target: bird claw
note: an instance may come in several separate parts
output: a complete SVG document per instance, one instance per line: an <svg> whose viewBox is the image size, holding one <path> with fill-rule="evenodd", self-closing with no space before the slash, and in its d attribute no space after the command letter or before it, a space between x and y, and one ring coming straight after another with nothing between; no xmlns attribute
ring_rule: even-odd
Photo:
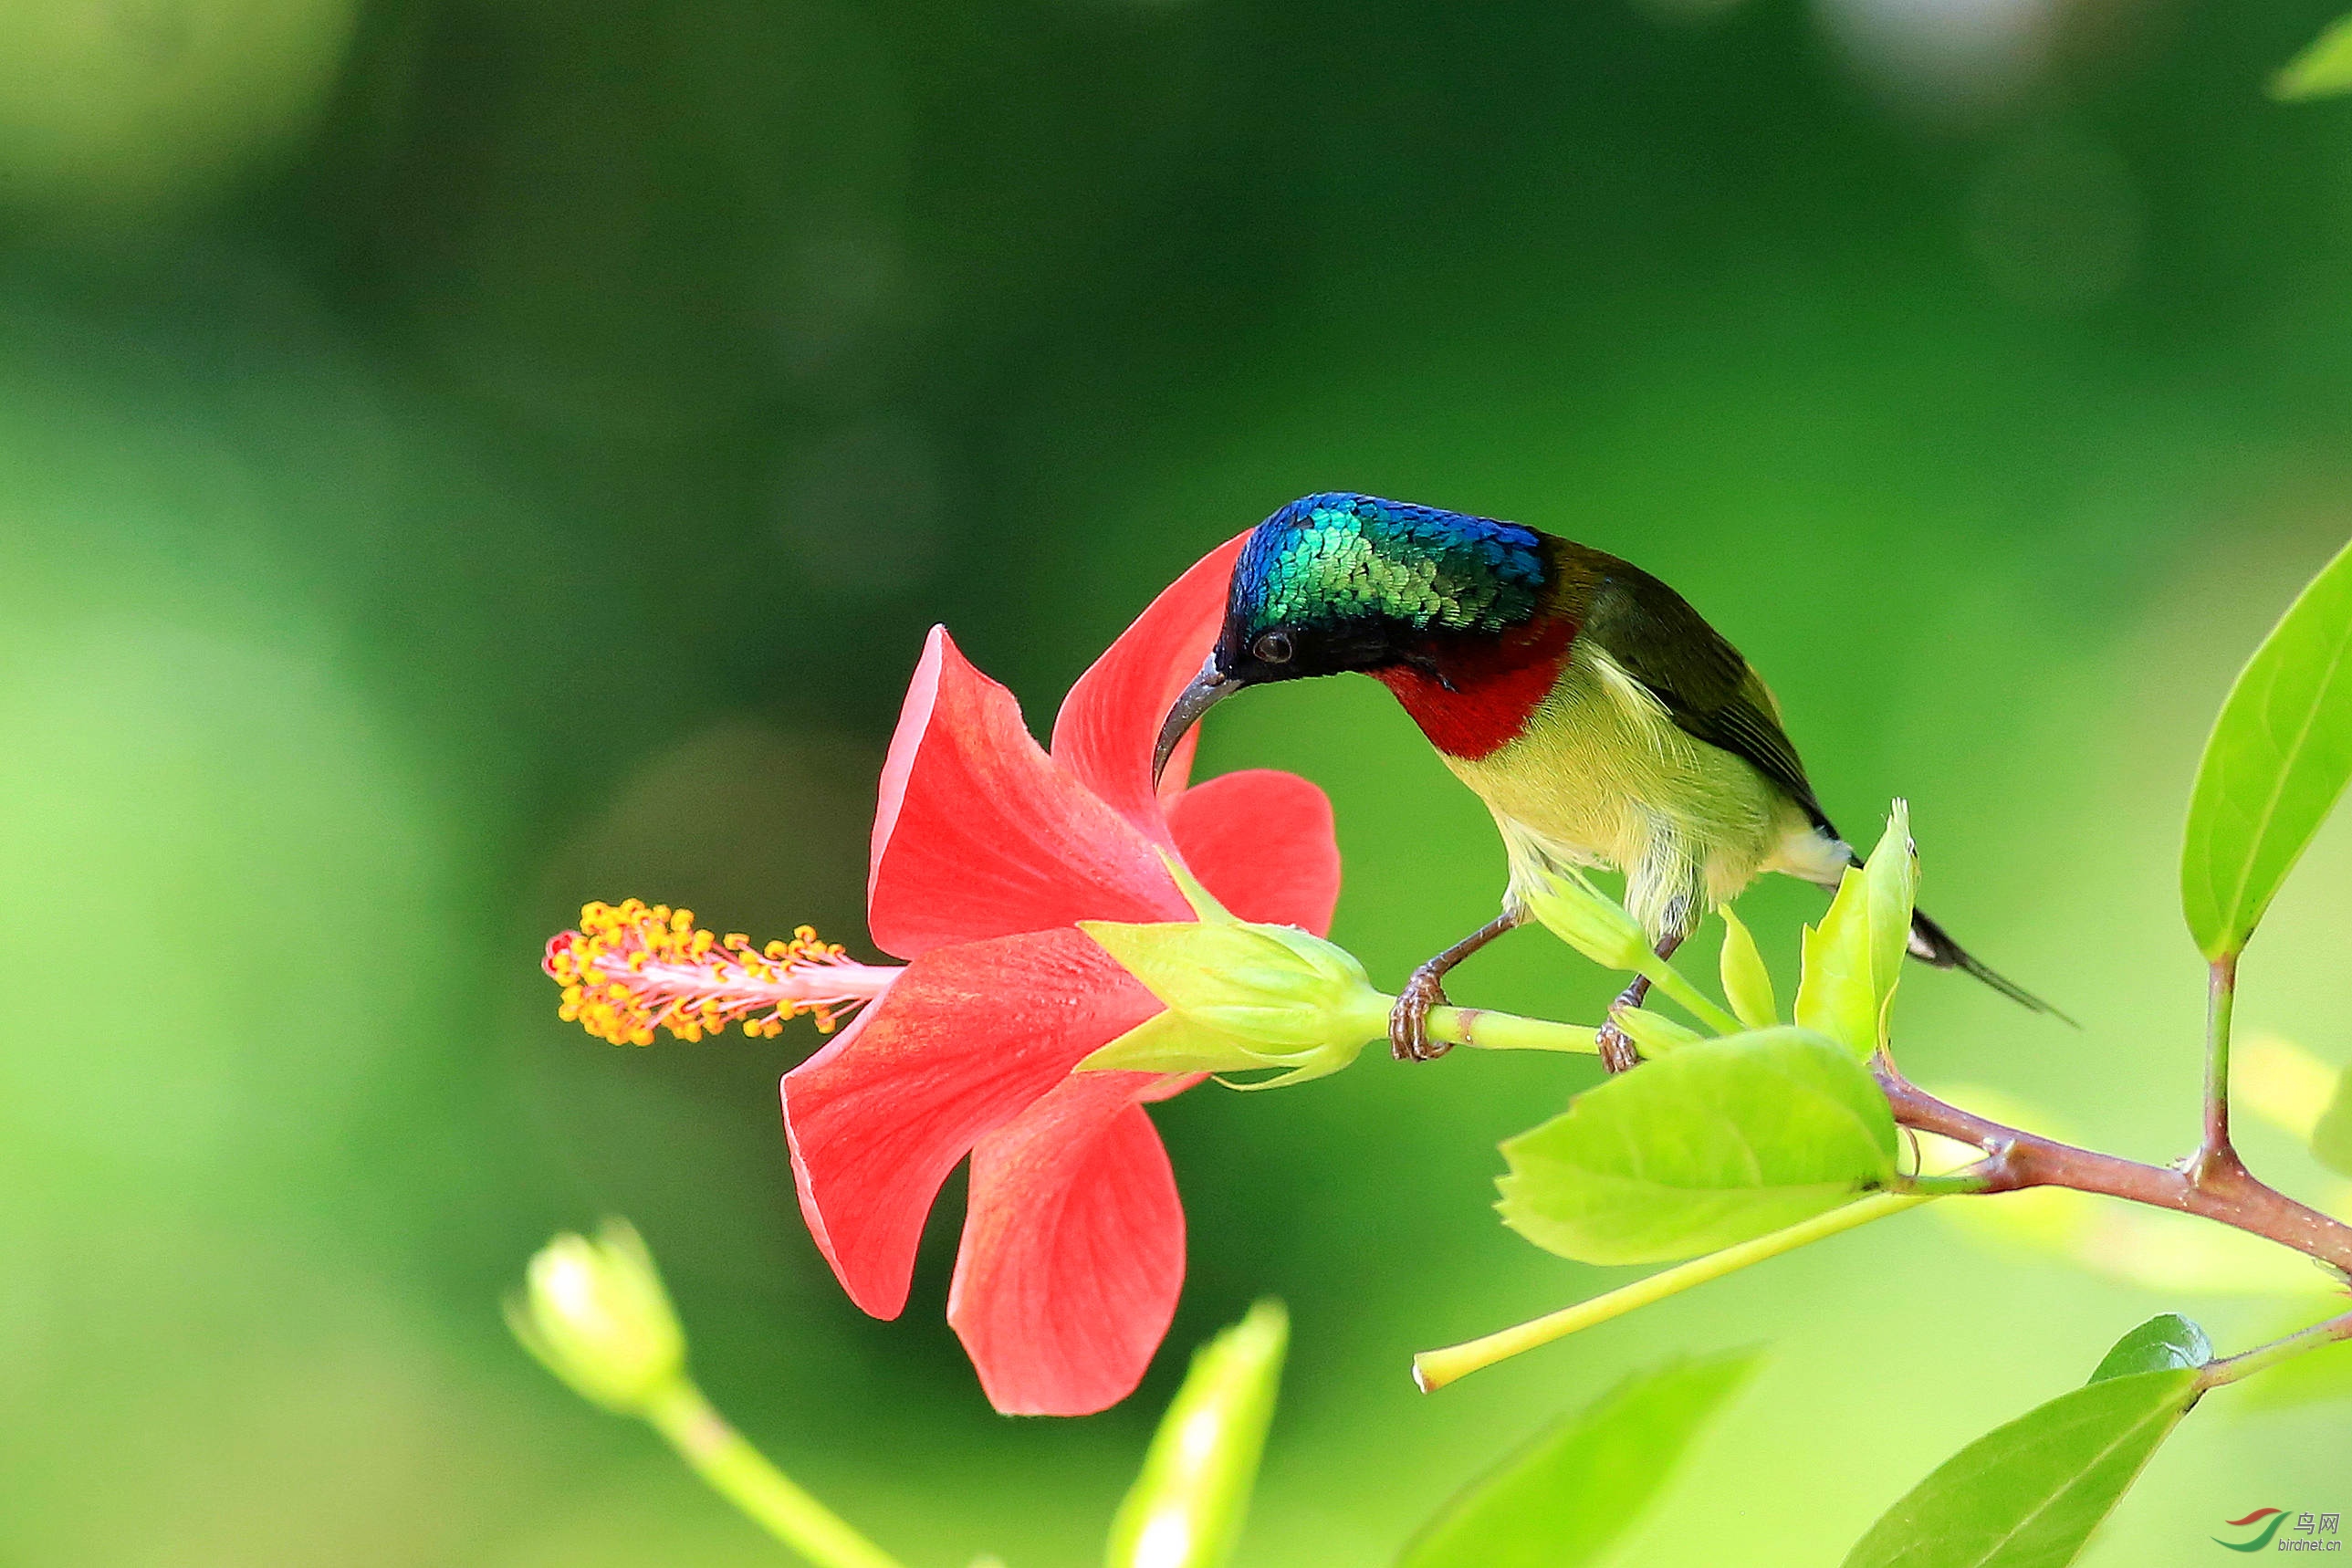
<svg viewBox="0 0 2352 1568"><path fill-rule="evenodd" d="M1392 1057L1399 1061L1431 1061L1445 1054L1452 1048L1450 1044L1431 1039L1426 1020L1433 1006L1450 1005L1439 973L1425 966L1415 973L1402 992L1389 1018Z"/></svg>
<svg viewBox="0 0 2352 1568"><path fill-rule="evenodd" d="M1639 1064L1643 1058L1634 1044L1617 1025L1614 1007L1596 1034L1596 1042L1601 1061L1608 1073L1614 1075L1629 1070Z"/></svg>

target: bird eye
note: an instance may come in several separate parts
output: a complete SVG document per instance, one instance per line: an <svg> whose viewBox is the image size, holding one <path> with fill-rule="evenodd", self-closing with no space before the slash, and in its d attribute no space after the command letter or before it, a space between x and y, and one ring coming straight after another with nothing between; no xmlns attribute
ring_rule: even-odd
<svg viewBox="0 0 2352 1568"><path fill-rule="evenodd" d="M1263 663L1273 664L1287 663L1293 657L1294 651L1292 640L1286 634L1279 631L1270 631L1263 634L1255 640L1252 648L1254 657Z"/></svg>

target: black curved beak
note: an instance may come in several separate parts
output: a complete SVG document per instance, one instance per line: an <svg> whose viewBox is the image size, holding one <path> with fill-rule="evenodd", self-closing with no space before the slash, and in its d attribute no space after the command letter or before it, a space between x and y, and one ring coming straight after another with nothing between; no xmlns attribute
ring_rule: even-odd
<svg viewBox="0 0 2352 1568"><path fill-rule="evenodd" d="M1195 679L1182 690L1167 715L1158 736L1153 763L1153 778L1156 785L1179 742L1211 707L1244 687L1244 680L1221 674L1213 651Z"/></svg>

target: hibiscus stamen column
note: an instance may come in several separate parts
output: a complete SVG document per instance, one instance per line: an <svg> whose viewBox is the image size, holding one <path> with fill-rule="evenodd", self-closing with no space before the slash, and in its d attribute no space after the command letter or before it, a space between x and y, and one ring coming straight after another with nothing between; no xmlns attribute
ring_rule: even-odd
<svg viewBox="0 0 2352 1568"><path fill-rule="evenodd" d="M692 911L631 899L616 906L595 901L583 907L580 928L560 932L549 942L542 967L563 989L560 1016L614 1044L651 1045L659 1028L690 1043L740 1022L746 1036L774 1038L788 1019L805 1014L827 1035L854 1010L882 994L901 966L859 964L804 925L790 939L756 947L740 932L719 936L698 927Z"/></svg>

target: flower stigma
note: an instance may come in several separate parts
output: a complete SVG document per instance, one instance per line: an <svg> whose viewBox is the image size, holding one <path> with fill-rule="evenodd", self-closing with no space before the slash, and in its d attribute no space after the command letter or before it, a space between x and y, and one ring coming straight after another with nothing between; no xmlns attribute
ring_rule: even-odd
<svg viewBox="0 0 2352 1568"><path fill-rule="evenodd" d="M690 1043L740 1022L746 1036L774 1038L786 1020L806 1014L821 1033L831 1033L853 1010L879 995L901 971L898 965L868 965L848 959L843 947L822 941L811 927L799 926L790 941L772 941L758 948L741 932L720 936L698 927L692 910L630 899L616 906L596 901L583 906L579 928L560 932L549 941L542 967L563 989L558 1016L609 1043L650 1046L658 1028Z"/></svg>

